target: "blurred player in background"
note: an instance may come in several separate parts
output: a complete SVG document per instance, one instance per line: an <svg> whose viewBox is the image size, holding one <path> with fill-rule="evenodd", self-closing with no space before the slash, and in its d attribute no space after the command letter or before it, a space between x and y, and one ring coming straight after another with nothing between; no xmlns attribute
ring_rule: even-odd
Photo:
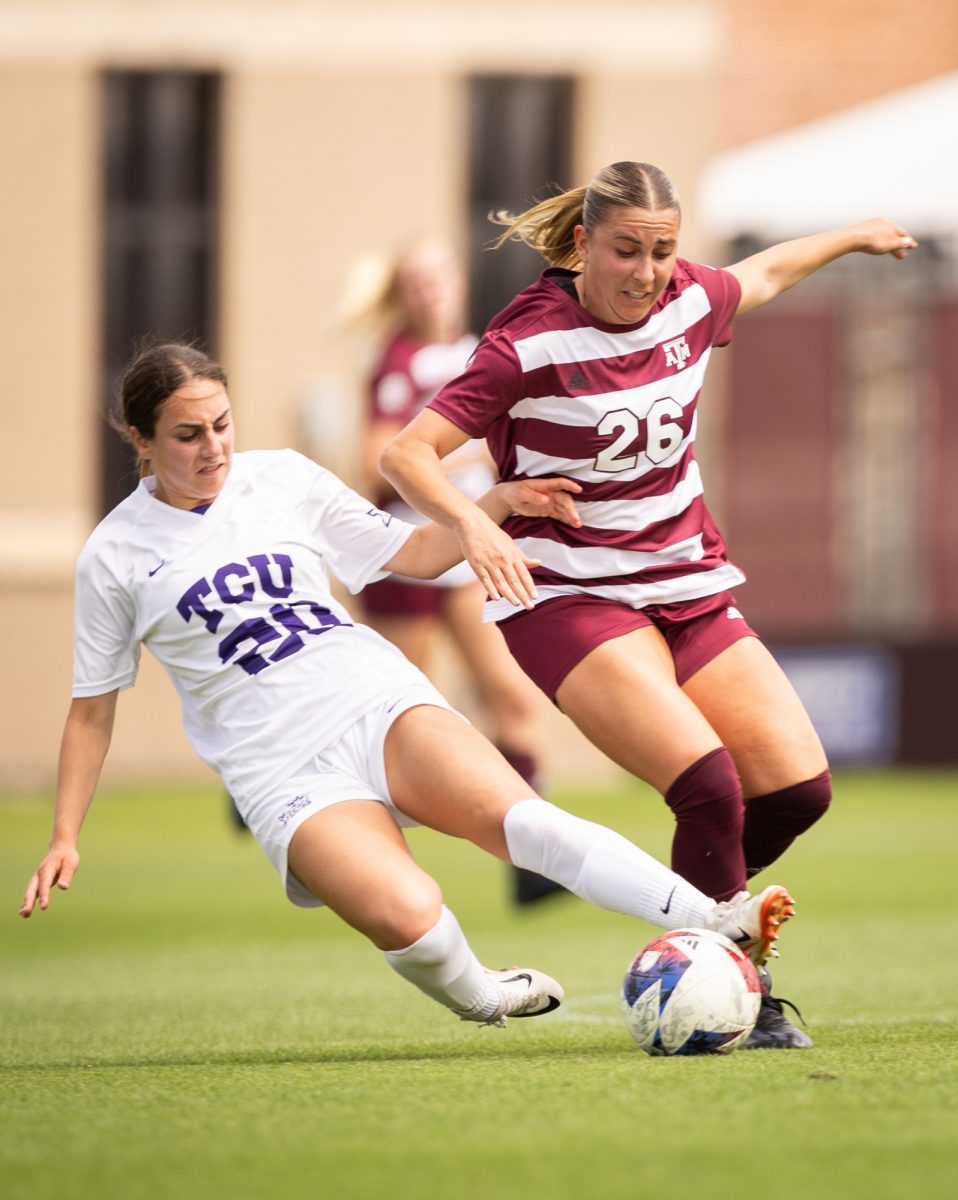
<svg viewBox="0 0 958 1200"><path fill-rule="evenodd" d="M387 339L369 375L368 416L363 442L362 463L364 489L380 507L415 525L425 519L404 502L381 474L378 462L385 447L443 386L463 370L478 341L465 327L466 286L463 274L449 247L438 238L423 238L410 242L395 258L374 308L374 315L388 327ZM361 596L364 619L428 675L439 631L445 631L457 651L485 711L496 746L534 791L541 792L535 690L510 654L498 630L482 621L484 592L468 565L462 562L435 580L421 581L394 575L365 587ZM497 476L484 441L475 438L457 449L443 464L450 482L473 500L494 485ZM563 890L551 881L528 871L513 870L513 899L523 906Z"/></svg>
<svg viewBox="0 0 958 1200"><path fill-rule="evenodd" d="M588 186L555 195L518 216L498 215L507 232L541 252L551 267L492 321L463 375L445 387L384 452L383 470L412 505L459 534L465 558L487 590L486 620L496 620L521 666L598 747L629 771L659 789L677 819L671 859L675 870L719 900L736 895L826 811L832 794L826 758L818 737L790 683L736 606L731 589L743 582L703 501L701 475L693 454L696 404L712 348L730 342L732 318L769 301L829 262L852 251L903 258L916 244L903 228L879 219L772 247L722 271L678 258L681 209L673 184L657 166L622 161L604 168ZM448 484L441 462L474 437L485 437L503 480L560 474L580 482L581 529L516 516L499 529ZM758 1025L746 1046L804 1048L812 1041L787 1020L767 988ZM518 580L538 591L534 609L518 614L500 596ZM528 578L524 555L542 560Z"/></svg>
<svg viewBox="0 0 958 1200"><path fill-rule="evenodd" d="M141 485L97 526L81 553L77 568L73 694L61 745L54 827L48 850L27 885L19 913L26 918L49 905L52 888L69 889L79 863L77 843L110 744L119 690L133 686L144 644L164 666L180 696L185 731L200 756L220 774L254 836L280 874L288 899L303 907L329 907L378 946L397 973L464 1020L492 1026L553 1011L564 999L560 984L533 968L484 969L434 882L411 858L401 827L420 824L470 841L507 862L540 870L593 903L652 922L703 926L734 938L755 961L769 952L793 904L781 886L719 905L614 832L566 813L538 797L487 740L453 710L419 670L377 633L355 622L329 591L330 569L354 592L386 570L433 578L460 559L459 539L433 523L415 527L375 508L327 471L293 450L235 453L232 415L223 369L194 347L161 343L143 349L127 369L121 387L122 425L139 455ZM573 482L557 479L497 484L478 503L494 523L520 511L576 523ZM504 590L517 606L532 603L526 588Z"/></svg>

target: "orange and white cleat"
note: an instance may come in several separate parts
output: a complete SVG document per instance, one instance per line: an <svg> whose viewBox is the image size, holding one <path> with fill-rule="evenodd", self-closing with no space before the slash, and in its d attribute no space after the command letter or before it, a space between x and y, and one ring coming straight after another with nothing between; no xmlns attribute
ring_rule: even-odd
<svg viewBox="0 0 958 1200"><path fill-rule="evenodd" d="M778 957L778 951L774 944L779 935L781 925L795 914L794 903L784 887L771 885L753 897L745 891L739 893L730 900L718 903L708 916L705 927L726 937L738 946L756 966L761 966L768 957Z"/></svg>

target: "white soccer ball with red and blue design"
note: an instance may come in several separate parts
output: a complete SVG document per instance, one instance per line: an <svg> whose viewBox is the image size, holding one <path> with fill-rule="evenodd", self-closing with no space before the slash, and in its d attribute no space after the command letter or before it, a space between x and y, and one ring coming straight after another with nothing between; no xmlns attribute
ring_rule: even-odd
<svg viewBox="0 0 958 1200"><path fill-rule="evenodd" d="M706 929L678 929L656 937L636 956L624 979L622 997L624 1020L633 1038L646 1053L654 1056L728 1054L745 1040L754 1027L759 1012L761 988L757 972L748 957L730 940Z"/></svg>

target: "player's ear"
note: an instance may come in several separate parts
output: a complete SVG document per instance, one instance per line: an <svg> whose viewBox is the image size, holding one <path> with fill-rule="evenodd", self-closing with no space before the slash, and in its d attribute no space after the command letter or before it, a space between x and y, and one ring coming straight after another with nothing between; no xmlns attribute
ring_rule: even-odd
<svg viewBox="0 0 958 1200"><path fill-rule="evenodd" d="M584 262L586 257L588 245L588 233L583 225L579 224L574 227L573 233L576 249L580 259Z"/></svg>
<svg viewBox="0 0 958 1200"><path fill-rule="evenodd" d="M129 431L129 435L135 450L141 459L149 458L148 450L149 446L149 441L140 432L136 427L132 425L128 427Z"/></svg>

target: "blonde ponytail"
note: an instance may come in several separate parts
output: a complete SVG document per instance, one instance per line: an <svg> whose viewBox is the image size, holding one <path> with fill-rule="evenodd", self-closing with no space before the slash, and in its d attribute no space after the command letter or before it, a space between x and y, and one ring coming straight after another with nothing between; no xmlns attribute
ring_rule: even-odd
<svg viewBox="0 0 958 1200"><path fill-rule="evenodd" d="M496 249L511 240L523 242L539 252L552 266L578 269L581 265L575 243L574 228L582 223L583 207L587 189L579 187L548 198L515 217L500 209L489 216L492 222L508 226L493 244Z"/></svg>
<svg viewBox="0 0 958 1200"><path fill-rule="evenodd" d="M499 209L490 215L490 220L507 228L493 243L496 250L510 240L523 242L537 251L553 266L577 270L582 266L575 243L574 233L576 226L582 224L589 233L609 217L611 209L618 207L681 211L678 195L672 183L660 168L648 163L624 161L603 168L587 187L579 187L551 196L516 216Z"/></svg>

